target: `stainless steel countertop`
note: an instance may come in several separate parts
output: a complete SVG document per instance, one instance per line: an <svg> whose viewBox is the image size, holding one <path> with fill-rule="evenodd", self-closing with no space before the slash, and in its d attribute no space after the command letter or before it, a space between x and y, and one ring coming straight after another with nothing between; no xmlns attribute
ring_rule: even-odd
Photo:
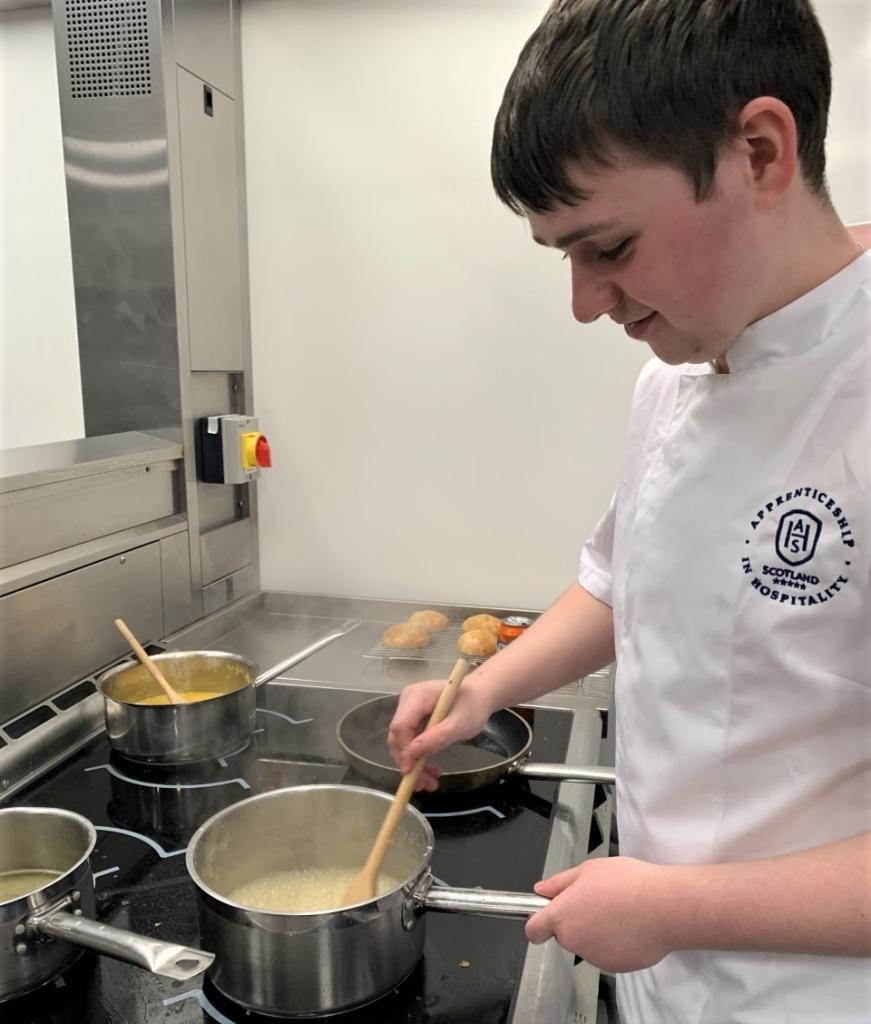
<svg viewBox="0 0 871 1024"><path fill-rule="evenodd" d="M419 657L398 657L387 660L365 656L378 643L387 624L404 621L412 611L429 606L456 620L483 611L502 616L531 610L432 604L279 592L260 592L169 637L165 642L172 648L182 650L208 649L235 652L253 660L261 672L278 663L296 650L309 645L348 619L360 619L360 626L312 655L281 678L293 681L336 686L375 692L398 692L409 683L432 678L446 678L453 661ZM590 710L607 703L607 676L568 685L531 703L540 706Z"/></svg>

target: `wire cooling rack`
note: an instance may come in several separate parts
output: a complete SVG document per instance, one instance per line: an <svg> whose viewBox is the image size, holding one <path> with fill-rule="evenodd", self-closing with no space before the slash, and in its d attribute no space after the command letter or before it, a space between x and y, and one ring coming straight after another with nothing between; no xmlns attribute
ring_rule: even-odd
<svg viewBox="0 0 871 1024"><path fill-rule="evenodd" d="M387 647L380 640L364 653L363 657L387 661L401 660L406 661L443 661L452 664L462 655L456 646L462 631L460 623L452 623L443 629L430 634L430 642L426 647L410 648L397 648ZM486 660L486 656L465 656L472 664Z"/></svg>

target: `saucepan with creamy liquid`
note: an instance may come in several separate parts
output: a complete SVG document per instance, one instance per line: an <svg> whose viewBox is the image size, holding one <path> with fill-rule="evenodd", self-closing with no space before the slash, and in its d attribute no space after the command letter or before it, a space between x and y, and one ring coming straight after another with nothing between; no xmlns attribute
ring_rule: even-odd
<svg viewBox="0 0 871 1024"><path fill-rule="evenodd" d="M364 863L392 799L390 795L370 789L340 785L315 785L268 791L225 808L200 827L187 848L186 866L196 885L202 943L216 954L208 975L215 987L231 1000L251 1010L285 1017L310 1017L337 1013L374 1001L409 976L423 953L426 909L524 919L549 902L533 894L436 887L429 868L435 840L430 825L419 811L408 805L389 850L374 899L342 907L343 894Z"/></svg>
<svg viewBox="0 0 871 1024"><path fill-rule="evenodd" d="M0 1003L31 991L62 973L87 947L175 980L188 980L204 970L214 957L200 950L162 942L93 921L95 906L90 856L96 843L96 830L87 819L75 813L53 808L24 807L0 809Z"/></svg>

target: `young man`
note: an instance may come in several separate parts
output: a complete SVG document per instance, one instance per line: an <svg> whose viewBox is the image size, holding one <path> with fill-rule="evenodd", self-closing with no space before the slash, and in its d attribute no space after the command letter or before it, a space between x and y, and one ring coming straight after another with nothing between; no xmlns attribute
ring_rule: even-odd
<svg viewBox="0 0 871 1024"><path fill-rule="evenodd" d="M618 805L621 857L584 864L535 887L553 901L526 925L531 942L550 939L619 975L620 1008L626 1024L867 1024L871 1017L871 331L871 228L844 228L826 192L824 142L831 81L827 48L809 0L557 0L522 52L496 119L492 174L499 198L527 218L536 242L563 251L571 266L574 316L583 323L608 315L658 356L642 373L635 392L625 462L612 505L583 549L579 578L520 640L468 676L446 721L414 739L443 683L420 683L404 690L388 741L401 768L479 730L493 709L531 699L616 660ZM430 769L421 785L436 788L438 769Z"/></svg>

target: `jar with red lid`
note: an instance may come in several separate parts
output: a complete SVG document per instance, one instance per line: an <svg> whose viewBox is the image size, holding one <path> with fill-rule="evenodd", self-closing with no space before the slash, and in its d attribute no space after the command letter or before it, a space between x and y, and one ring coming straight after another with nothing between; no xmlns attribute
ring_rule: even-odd
<svg viewBox="0 0 871 1024"><path fill-rule="evenodd" d="M531 618L520 616L509 616L502 619L498 632L497 643L498 649L502 649L522 634L531 625L533 620Z"/></svg>

